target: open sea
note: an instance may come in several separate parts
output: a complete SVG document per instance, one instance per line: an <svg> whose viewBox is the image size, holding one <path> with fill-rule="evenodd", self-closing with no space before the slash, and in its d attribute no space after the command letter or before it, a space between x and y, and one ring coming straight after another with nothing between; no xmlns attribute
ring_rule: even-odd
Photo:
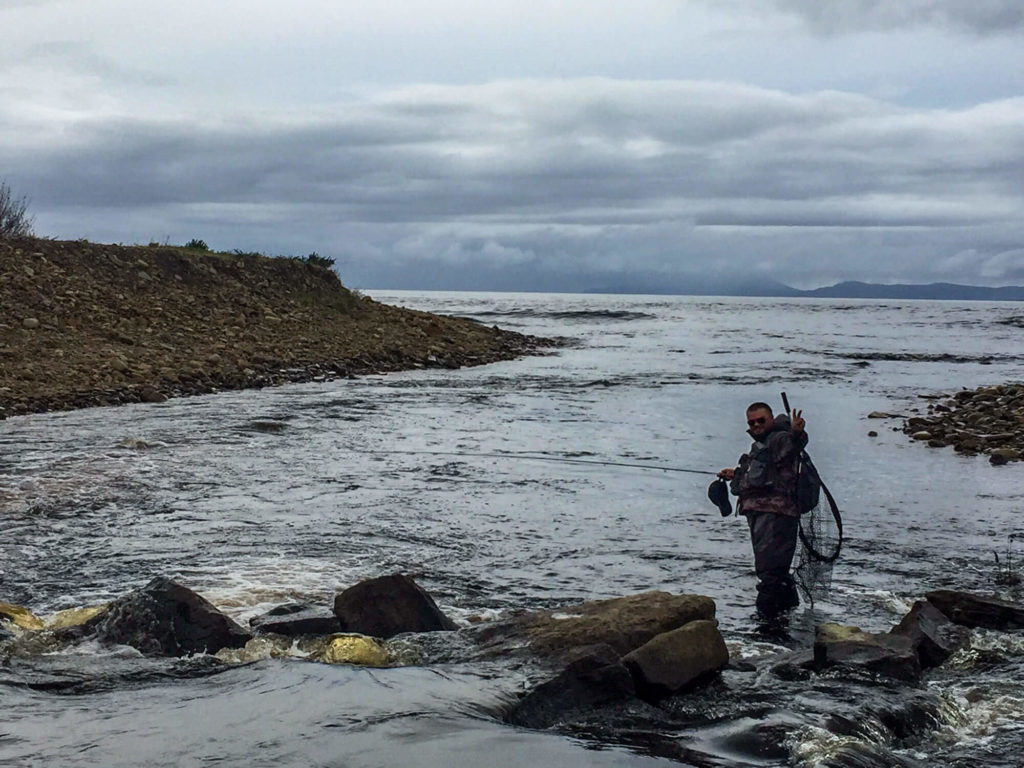
<svg viewBox="0 0 1024 768"><path fill-rule="evenodd" d="M705 495L710 476L610 465L533 460L528 455L718 471L748 448L743 409L755 399L778 404L781 390L806 417L810 453L843 510L847 539L827 601L798 609L793 624L808 647L815 623L831 621L887 631L925 591L945 587L1023 597L996 584L1000 571L1024 559L1024 462L1001 467L911 441L891 420L867 419L869 412L926 413L929 394L1024 379L1024 304L999 303L519 294L370 292L374 299L571 341L549 354L463 370L425 370L173 400L165 403L26 416L0 421L0 600L22 604L39 614L108 601L160 575L174 576L242 623L278 604L297 600L330 604L334 594L362 579L400 571L412 575L457 623L655 589L710 595L733 658L755 659L782 650L758 638L753 626L754 575L746 525L735 517L723 518ZM0 657L0 766L338 766L657 766L828 766L839 738L823 728L824 693L811 680L794 683L730 671L716 711L673 735L692 755L681 761L630 743L517 729L502 723L501 714L532 681L511 664L443 660L383 671L272 658L211 673L202 660L147 660L130 649L84 646L66 652ZM922 689L942 697L943 711L927 727L897 740L880 733L870 746L887 765L1020 766L1024 749L1024 634L975 633L975 650L927 677ZM760 723L781 725L787 732L785 753L764 754L737 737Z"/></svg>

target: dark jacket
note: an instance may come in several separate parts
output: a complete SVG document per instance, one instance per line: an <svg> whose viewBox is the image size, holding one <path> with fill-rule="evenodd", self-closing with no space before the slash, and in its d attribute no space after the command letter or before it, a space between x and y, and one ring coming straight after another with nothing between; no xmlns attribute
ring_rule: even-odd
<svg viewBox="0 0 1024 768"><path fill-rule="evenodd" d="M806 431L793 432L788 415L777 415L767 432L758 438L748 431L754 439L750 452L742 455L730 486L731 492L740 498L737 507L739 515L766 512L799 517L799 510L795 502L796 479L796 459L808 442Z"/></svg>

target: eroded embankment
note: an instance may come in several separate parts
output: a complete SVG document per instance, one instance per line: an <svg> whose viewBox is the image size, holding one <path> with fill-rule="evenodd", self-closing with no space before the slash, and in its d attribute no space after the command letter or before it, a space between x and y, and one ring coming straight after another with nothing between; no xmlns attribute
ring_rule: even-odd
<svg viewBox="0 0 1024 768"><path fill-rule="evenodd" d="M165 246L121 246L33 239L0 242L0 416L140 401L195 394L422 367L456 367L482 364L536 352L553 341L488 327L466 320L384 305L346 289L332 270L298 260L205 252Z"/></svg>

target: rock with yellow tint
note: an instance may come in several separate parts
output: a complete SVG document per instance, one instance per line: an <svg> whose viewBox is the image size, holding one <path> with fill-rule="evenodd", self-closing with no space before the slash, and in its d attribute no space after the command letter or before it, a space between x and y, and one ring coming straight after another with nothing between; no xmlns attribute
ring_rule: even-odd
<svg viewBox="0 0 1024 768"><path fill-rule="evenodd" d="M44 625L44 629L59 629L81 625L98 615L107 609L107 604L101 604L103 605L93 606L62 610L46 618Z"/></svg>
<svg viewBox="0 0 1024 768"><path fill-rule="evenodd" d="M16 627L21 629L36 630L44 629L44 622L26 609L20 606L4 602L0 602L0 619L8 621Z"/></svg>
<svg viewBox="0 0 1024 768"><path fill-rule="evenodd" d="M380 642L368 636L353 634L336 634L322 638L310 652L310 659L331 664L348 664L361 666L378 667L389 666L390 658L388 651Z"/></svg>

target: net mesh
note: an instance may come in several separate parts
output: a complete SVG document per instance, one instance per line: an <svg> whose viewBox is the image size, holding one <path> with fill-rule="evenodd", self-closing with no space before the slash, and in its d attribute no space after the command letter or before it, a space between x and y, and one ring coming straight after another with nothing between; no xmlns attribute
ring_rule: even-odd
<svg viewBox="0 0 1024 768"><path fill-rule="evenodd" d="M822 492L818 505L801 517L799 533L800 544L797 564L794 570L796 583L812 605L817 600L826 600L831 590L833 566L839 555L843 539L841 514L834 499L822 483Z"/></svg>

